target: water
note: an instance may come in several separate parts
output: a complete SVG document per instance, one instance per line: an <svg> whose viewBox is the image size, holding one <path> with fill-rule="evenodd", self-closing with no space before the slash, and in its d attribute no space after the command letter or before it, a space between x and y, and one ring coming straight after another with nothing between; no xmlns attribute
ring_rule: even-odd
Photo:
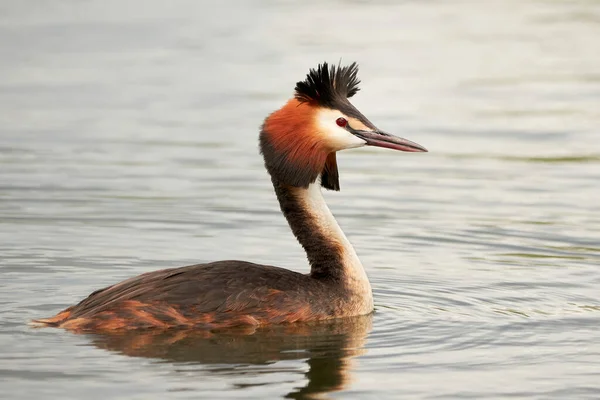
<svg viewBox="0 0 600 400"><path fill-rule="evenodd" d="M600 51L600 3L596 1L434 1L226 2L92 2L4 2L0 7L0 327L0 376L3 398L117 398L130 399L326 397L344 398L600 398ZM424 144L431 153L409 154L376 149L359 149L338 154L342 191L325 195L367 269L374 289L376 313L371 317L331 324L267 329L258 333L130 335L112 337L75 335L55 329L35 330L25 324L32 318L49 316L101 287L140 273L161 268L232 258L278 265L306 272L305 258L281 217L257 149L257 130L264 117L290 97L295 82L320 61L359 61L363 89L352 102L379 127Z"/></svg>

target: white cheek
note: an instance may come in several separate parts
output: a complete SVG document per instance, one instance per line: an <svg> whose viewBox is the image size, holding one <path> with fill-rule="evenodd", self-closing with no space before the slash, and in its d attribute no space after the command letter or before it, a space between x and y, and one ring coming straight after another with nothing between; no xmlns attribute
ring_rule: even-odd
<svg viewBox="0 0 600 400"><path fill-rule="evenodd" d="M335 150L340 150L354 148L364 146L366 142L336 124L336 119L341 116L339 111L329 110L321 110L317 118L317 124L325 142Z"/></svg>

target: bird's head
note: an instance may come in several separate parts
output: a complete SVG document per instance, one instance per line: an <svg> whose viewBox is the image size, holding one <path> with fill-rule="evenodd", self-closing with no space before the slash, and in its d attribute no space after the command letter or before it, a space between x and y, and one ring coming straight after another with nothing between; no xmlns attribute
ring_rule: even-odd
<svg viewBox="0 0 600 400"><path fill-rule="evenodd" d="M283 184L299 187L306 187L321 176L321 186L333 190L339 190L339 180L336 157L336 151L369 145L411 152L427 152L425 148L413 142L390 134L378 129L359 111L347 100L359 91L358 67L356 63L343 67L323 63L316 69L311 69L304 81L297 82L294 96L284 106L267 117L262 127L260 135L260 149L265 161L265 166L272 177Z"/></svg>

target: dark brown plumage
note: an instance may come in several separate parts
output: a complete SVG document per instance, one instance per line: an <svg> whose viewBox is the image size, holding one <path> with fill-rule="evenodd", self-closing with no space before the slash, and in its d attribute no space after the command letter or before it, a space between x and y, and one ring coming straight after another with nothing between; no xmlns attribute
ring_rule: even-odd
<svg viewBox="0 0 600 400"><path fill-rule="evenodd" d="M294 322L315 319L323 319L334 312L332 304L316 304L310 300L328 296L326 285L305 275L280 268L239 261L221 261L212 263L150 272L95 292L78 304L65 310L59 318L37 321L53 326L58 326L77 332L119 330L147 328L204 328L215 329L243 325L262 325L268 323Z"/></svg>

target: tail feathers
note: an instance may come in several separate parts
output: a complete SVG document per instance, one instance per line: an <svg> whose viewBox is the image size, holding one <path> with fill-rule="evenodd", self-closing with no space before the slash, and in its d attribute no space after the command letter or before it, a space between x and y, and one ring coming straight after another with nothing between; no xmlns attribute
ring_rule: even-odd
<svg viewBox="0 0 600 400"><path fill-rule="evenodd" d="M52 317L48 318L32 320L30 324L35 327L60 327L61 324L68 319L71 313L70 309L67 309Z"/></svg>

